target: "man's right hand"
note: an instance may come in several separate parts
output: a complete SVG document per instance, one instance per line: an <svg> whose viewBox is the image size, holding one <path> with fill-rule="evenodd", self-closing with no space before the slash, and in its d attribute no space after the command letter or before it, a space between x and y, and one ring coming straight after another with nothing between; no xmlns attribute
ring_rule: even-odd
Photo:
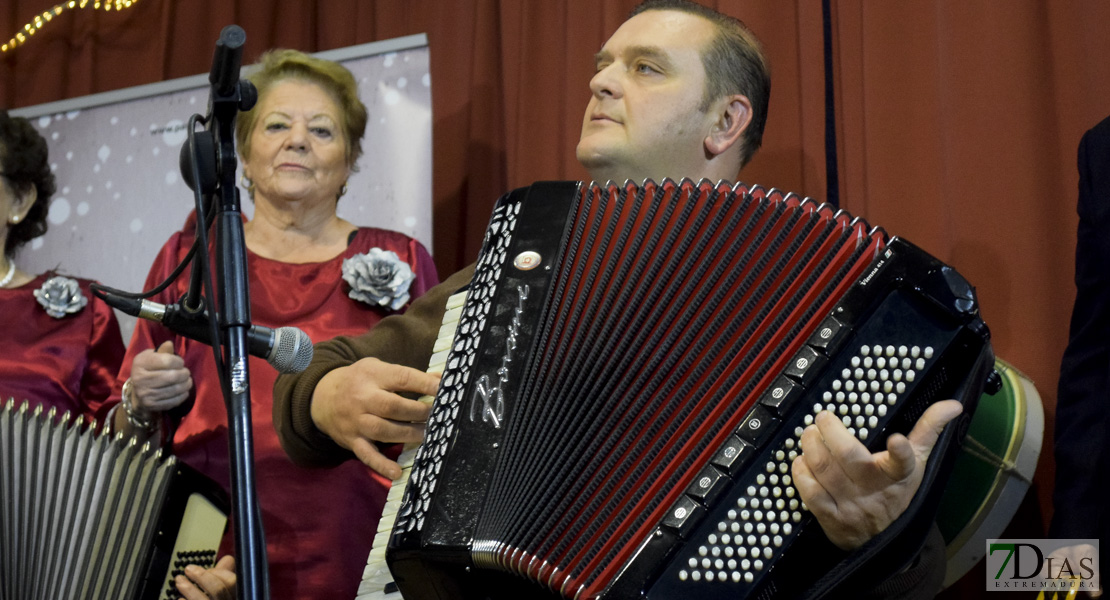
<svg viewBox="0 0 1110 600"><path fill-rule="evenodd" d="M375 358L365 358L349 366L333 370L321 379L314 390L310 409L312 420L318 429L329 436L339 445L350 450L366 465L390 479L396 480L402 475L400 466L382 454L375 443L414 443L422 440L425 423L432 409L429 405L402 397L400 393L410 392L422 395L436 395L439 383L439 375L381 361Z"/></svg>

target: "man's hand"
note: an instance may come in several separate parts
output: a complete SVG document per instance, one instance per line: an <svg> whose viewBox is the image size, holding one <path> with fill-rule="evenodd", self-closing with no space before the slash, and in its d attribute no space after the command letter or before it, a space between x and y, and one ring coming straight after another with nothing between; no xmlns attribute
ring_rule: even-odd
<svg viewBox="0 0 1110 600"><path fill-rule="evenodd" d="M236 600L236 582L235 565L233 557L229 555L221 558L214 567L207 569L194 565L187 565L184 570L186 575L178 575L174 582L179 593L188 600Z"/></svg>
<svg viewBox="0 0 1110 600"><path fill-rule="evenodd" d="M802 454L795 459L792 466L794 482L804 502L817 519L830 541L841 549L850 550L857 548L885 529L904 512L920 485L926 461L945 425L962 412L962 405L953 399L934 403L927 409L908 436L893 434L887 439L887 450L873 454L831 413L823 411L816 416L814 425L807 427L801 438Z"/></svg>
<svg viewBox="0 0 1110 600"><path fill-rule="evenodd" d="M429 405L402 397L399 393L410 392L422 395L434 395L438 388L439 376L403 366L387 363L374 358L365 358L347 367L333 370L321 379L314 390L310 411L315 426L329 436L339 445L350 450L366 465L390 479L401 477L401 469L397 463L385 457L376 447L375 442L394 443L418 442L423 438L424 424L430 412Z"/></svg>

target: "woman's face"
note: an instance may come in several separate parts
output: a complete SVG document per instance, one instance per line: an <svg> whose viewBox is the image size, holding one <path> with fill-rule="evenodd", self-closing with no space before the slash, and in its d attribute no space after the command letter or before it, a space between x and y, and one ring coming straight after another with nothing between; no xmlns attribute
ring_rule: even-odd
<svg viewBox="0 0 1110 600"><path fill-rule="evenodd" d="M258 115L251 133L250 154L243 162L244 173L254 184L255 201L335 201L350 172L347 162L347 145L341 125L341 108L320 85L298 80L284 80L274 84L260 100L256 109Z"/></svg>

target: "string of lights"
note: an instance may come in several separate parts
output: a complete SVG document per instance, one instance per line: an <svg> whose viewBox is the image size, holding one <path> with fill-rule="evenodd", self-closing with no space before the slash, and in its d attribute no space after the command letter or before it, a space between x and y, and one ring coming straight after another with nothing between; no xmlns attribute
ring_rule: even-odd
<svg viewBox="0 0 1110 600"><path fill-rule="evenodd" d="M53 7L34 17L32 21L24 25L22 29L16 32L7 42L0 45L0 53L6 53L25 43L40 29L55 18L67 10L90 8L94 10L119 11L130 7L140 0L69 0Z"/></svg>

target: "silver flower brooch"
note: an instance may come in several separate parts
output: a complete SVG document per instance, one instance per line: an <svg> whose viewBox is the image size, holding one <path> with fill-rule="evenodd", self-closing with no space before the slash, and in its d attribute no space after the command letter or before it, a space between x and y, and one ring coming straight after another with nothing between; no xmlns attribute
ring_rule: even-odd
<svg viewBox="0 0 1110 600"><path fill-rule="evenodd" d="M77 280L68 277L60 276L54 276L49 279L38 289L34 290L33 294L38 302L52 318L62 318L69 314L73 314L82 310L88 303L87 299L82 293Z"/></svg>
<svg viewBox="0 0 1110 600"><path fill-rule="evenodd" d="M412 268L393 251L387 251L374 247L367 253L356 255L344 260L342 266L342 277L350 286L349 297L368 304L396 311L406 304L410 298L409 289L415 278Z"/></svg>

